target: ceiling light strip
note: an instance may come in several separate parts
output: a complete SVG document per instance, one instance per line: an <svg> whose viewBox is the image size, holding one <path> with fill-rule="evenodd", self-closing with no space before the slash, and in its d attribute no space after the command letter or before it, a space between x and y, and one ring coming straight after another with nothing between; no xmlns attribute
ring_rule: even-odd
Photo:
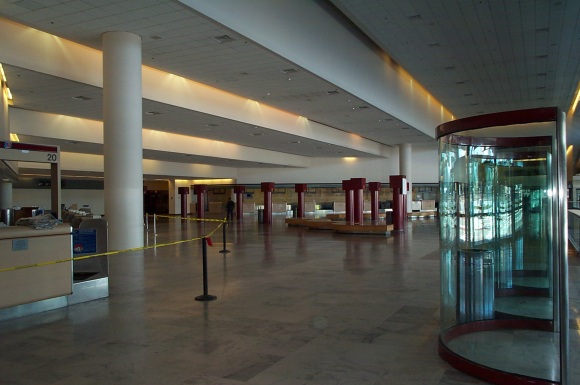
<svg viewBox="0 0 580 385"><path fill-rule="evenodd" d="M569 115L573 115L575 112L578 104L580 100L580 80L579 82L575 92L573 100L574 100L572 104L568 113Z"/></svg>
<svg viewBox="0 0 580 385"><path fill-rule="evenodd" d="M0 73L2 82L5 89L6 95L8 100L12 102L13 98L10 90L8 86L7 79L2 65L0 62Z"/></svg>

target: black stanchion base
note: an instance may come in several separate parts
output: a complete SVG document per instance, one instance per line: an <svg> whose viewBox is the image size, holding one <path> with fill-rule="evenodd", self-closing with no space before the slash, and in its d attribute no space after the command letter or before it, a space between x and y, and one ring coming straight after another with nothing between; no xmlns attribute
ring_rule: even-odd
<svg viewBox="0 0 580 385"><path fill-rule="evenodd" d="M195 297L196 302L197 301L212 301L217 299L217 296L207 294L206 296L206 294Z"/></svg>
<svg viewBox="0 0 580 385"><path fill-rule="evenodd" d="M222 250L220 250L219 253L229 253L230 251L231 250L224 249Z"/></svg>

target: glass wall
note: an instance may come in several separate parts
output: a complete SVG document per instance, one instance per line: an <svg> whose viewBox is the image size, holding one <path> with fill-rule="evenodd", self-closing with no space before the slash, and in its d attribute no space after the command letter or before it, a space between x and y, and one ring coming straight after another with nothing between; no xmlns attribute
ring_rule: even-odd
<svg viewBox="0 0 580 385"><path fill-rule="evenodd" d="M544 124L516 124L512 115L508 125L501 122L509 113L488 115L489 128L479 122L473 130L464 122L456 121L440 130L440 181L441 321L440 350L442 356L456 366L491 382L516 384L533 379L542 380L541 384L566 383L567 335L567 290L565 276L565 212L561 209L567 190L561 188L561 178L565 178L560 162L565 153L559 151L564 145L557 120L558 112L554 109L554 120ZM474 372L475 365L481 369Z"/></svg>

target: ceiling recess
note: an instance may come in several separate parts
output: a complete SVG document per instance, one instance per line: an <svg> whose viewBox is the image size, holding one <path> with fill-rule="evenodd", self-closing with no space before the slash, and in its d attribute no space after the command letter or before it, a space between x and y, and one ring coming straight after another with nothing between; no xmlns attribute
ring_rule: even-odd
<svg viewBox="0 0 580 385"><path fill-rule="evenodd" d="M221 36L216 36L212 38L220 43L225 43L234 41L234 39L228 35L219 35Z"/></svg>

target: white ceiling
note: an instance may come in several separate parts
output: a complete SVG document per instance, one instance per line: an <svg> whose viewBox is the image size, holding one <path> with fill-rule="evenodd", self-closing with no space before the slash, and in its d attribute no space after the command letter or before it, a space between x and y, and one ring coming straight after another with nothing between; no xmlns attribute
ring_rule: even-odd
<svg viewBox="0 0 580 385"><path fill-rule="evenodd" d="M580 1L549 0L332 0L326 5L334 6L346 23L352 23L354 31L388 54L457 117L522 108L557 106L567 112L580 79ZM0 0L0 16L93 48L101 49L101 33L111 30L123 30L141 35L143 64L184 77L288 111L342 131L355 133L373 141L392 146L402 143L434 143L434 139L273 53L175 1L162 0ZM366 153L149 100L143 100L143 126L148 128L304 156L342 157L347 156L369 157ZM102 89L95 87L5 64L5 69L14 99L14 108L18 108L102 120ZM228 159L170 153L145 151L144 158L232 167ZM61 150L71 152L103 153L100 145L60 141ZM236 163L236 167L264 167L260 162ZM47 143L47 138L25 136L24 141ZM214 37L228 35L232 41L219 43ZM87 96L90 100L74 100L74 96Z"/></svg>

